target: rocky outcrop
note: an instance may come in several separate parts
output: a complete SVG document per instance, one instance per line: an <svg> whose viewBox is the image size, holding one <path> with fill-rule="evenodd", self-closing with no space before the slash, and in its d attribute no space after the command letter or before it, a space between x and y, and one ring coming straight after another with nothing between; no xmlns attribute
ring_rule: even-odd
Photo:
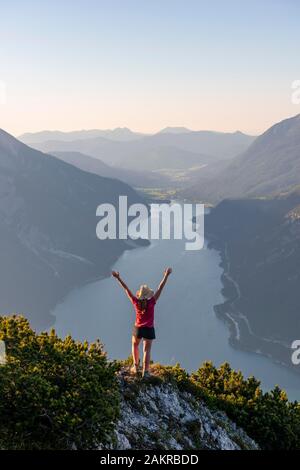
<svg viewBox="0 0 300 470"><path fill-rule="evenodd" d="M123 450L130 449L138 449L185 450L190 449L235 450L258 449L258 445L240 428L222 412L213 412L200 400L190 393L180 390L175 384L162 382L154 383L137 379L132 381L125 377L121 377L120 381L121 391L121 410L120 417L115 430L115 442L111 445L115 449Z"/></svg>

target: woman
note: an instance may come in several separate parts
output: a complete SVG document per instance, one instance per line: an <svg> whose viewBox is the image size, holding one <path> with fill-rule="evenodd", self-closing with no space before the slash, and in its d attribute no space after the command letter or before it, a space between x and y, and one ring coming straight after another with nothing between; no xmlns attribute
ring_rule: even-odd
<svg viewBox="0 0 300 470"><path fill-rule="evenodd" d="M163 289L172 270L171 268L166 268L163 278L158 287L157 291L155 292L146 285L141 285L135 297L121 278L119 272L113 271L112 276L116 278L127 294L135 309L136 316L135 325L133 329L132 342L132 349L133 363L132 372L136 374L139 372L139 345L142 338L143 340L143 377L147 377L150 376L149 369L150 365L151 349L153 339L155 339L154 318L154 307Z"/></svg>

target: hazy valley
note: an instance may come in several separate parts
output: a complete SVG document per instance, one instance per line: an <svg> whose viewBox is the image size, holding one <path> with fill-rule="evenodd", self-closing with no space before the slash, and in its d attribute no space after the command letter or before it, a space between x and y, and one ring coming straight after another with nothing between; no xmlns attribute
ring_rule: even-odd
<svg viewBox="0 0 300 470"><path fill-rule="evenodd" d="M19 136L22 141L31 144L30 148L2 132L1 137L2 218L1 223L4 244L2 271L2 311L29 311L36 325L43 326L52 323L49 312L56 302L72 288L92 279L107 275L111 266L129 246L123 241L98 242L94 232L96 206L102 202L115 202L120 194L128 194L130 201L140 201L144 197L129 186L164 194L171 190L176 197L214 204L220 201L209 217L206 232L212 246L220 250L225 273L223 277L225 303L216 307L217 313L228 322L231 332L231 341L235 346L264 353L288 365L290 354L289 345L299 324L297 312L299 301L297 286L298 278L299 236L298 219L299 191L293 189L300 181L300 148L299 115L273 126L257 139L239 132L229 134L206 131L191 131L185 128L166 128L156 134L148 135L133 132L126 128L119 128L111 131L91 130L71 132L47 131ZM16 279L17 293L9 287L11 278ZM36 299L32 301L37 282L40 287ZM229 278L238 284L239 298L234 287ZM45 313L37 319L42 304ZM287 194L275 195L286 190Z"/></svg>

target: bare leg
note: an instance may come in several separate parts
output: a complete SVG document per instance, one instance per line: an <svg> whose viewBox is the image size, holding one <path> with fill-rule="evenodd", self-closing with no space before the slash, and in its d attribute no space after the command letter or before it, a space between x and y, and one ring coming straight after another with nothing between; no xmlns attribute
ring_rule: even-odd
<svg viewBox="0 0 300 470"><path fill-rule="evenodd" d="M143 342L143 373L149 371L151 356L151 352L152 340L146 339L144 339Z"/></svg>
<svg viewBox="0 0 300 470"><path fill-rule="evenodd" d="M133 365L137 367L139 363L139 350L140 338L135 337L137 336L132 336L132 349Z"/></svg>

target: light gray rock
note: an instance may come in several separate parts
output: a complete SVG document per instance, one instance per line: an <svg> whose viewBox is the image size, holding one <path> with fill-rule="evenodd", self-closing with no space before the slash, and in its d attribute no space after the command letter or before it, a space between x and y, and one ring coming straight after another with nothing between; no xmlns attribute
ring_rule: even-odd
<svg viewBox="0 0 300 470"><path fill-rule="evenodd" d="M233 450L250 449L259 449L258 445L240 428L234 423L222 412L213 412L201 401L189 393L181 391L174 385L169 383L155 384L139 383L137 385L133 383L129 384L125 381L121 381L122 397L120 418L116 426L114 443L109 447L116 449L161 449L165 450L208 449Z"/></svg>

